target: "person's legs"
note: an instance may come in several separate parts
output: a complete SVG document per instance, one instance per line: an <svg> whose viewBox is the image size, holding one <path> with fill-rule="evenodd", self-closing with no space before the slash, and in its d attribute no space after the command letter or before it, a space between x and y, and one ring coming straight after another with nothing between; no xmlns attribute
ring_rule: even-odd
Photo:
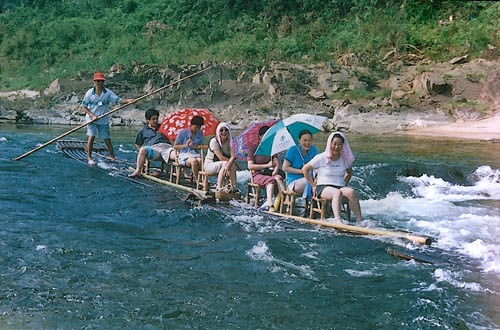
<svg viewBox="0 0 500 330"><path fill-rule="evenodd" d="M299 194L302 194L304 190L307 183L307 181L305 178L301 178L292 182L293 186L293 191Z"/></svg>
<svg viewBox="0 0 500 330"><path fill-rule="evenodd" d="M87 149L88 162L90 165L94 165L95 163L92 159L92 153L93 145L95 138L95 136L88 136Z"/></svg>
<svg viewBox="0 0 500 330"><path fill-rule="evenodd" d="M95 138L95 137L98 133L98 131L96 125L92 123L91 123L87 125L87 133L88 139L87 146L87 150L88 164L91 165L95 165L95 163L92 159L92 155L93 145Z"/></svg>
<svg viewBox="0 0 500 330"><path fill-rule="evenodd" d="M113 149L111 141L111 139L107 138L109 139L104 139L105 144L108 152L112 161L116 161L116 160Z"/></svg>
<svg viewBox="0 0 500 330"><path fill-rule="evenodd" d="M362 217L359 200L353 188L347 187L343 187L339 190L341 190L343 196L347 198L349 206L354 213L356 218L357 223L362 221Z"/></svg>
<svg viewBox="0 0 500 330"><path fill-rule="evenodd" d="M233 164L230 169L229 177L230 183L232 188L236 189L237 179L236 170L236 166Z"/></svg>
<svg viewBox="0 0 500 330"><path fill-rule="evenodd" d="M151 148L154 152L155 154L155 158L158 158L158 160L164 159L162 160L167 163L171 160L175 159L175 149L168 143L159 143L151 146Z"/></svg>
<svg viewBox="0 0 500 330"><path fill-rule="evenodd" d="M196 183L198 183L198 175L200 164L200 158L194 157L190 158L189 157L186 161L186 167L190 167Z"/></svg>
<svg viewBox="0 0 500 330"><path fill-rule="evenodd" d="M278 188L278 192L280 193L286 189L284 185L283 181L280 177L276 176L275 175L275 180Z"/></svg>
<svg viewBox="0 0 500 330"><path fill-rule="evenodd" d="M146 148L145 147L141 147L138 154L137 159L137 163L136 168L134 172L128 175L130 177L136 177L141 176L142 169L144 165L148 152Z"/></svg>
<svg viewBox="0 0 500 330"><path fill-rule="evenodd" d="M278 175L274 177L278 188L278 194L274 204L274 209L278 209L280 205L282 197L283 197L282 192L286 190L285 186L280 176L278 176Z"/></svg>
<svg viewBox="0 0 500 330"><path fill-rule="evenodd" d="M217 189L223 188L222 187L224 178L226 174L224 173L224 169L227 163L227 161L222 161L221 160L220 165L218 172Z"/></svg>
<svg viewBox="0 0 500 330"><path fill-rule="evenodd" d="M342 194L341 190L330 186L324 188L321 194L321 198L328 199L326 200L331 200L332 212L333 210L335 220L341 221L340 212L341 212L340 205L341 207Z"/></svg>
<svg viewBox="0 0 500 330"><path fill-rule="evenodd" d="M97 129L99 137L103 138L104 141L109 155L110 155L111 160L114 161L116 160L111 142L109 125L107 124L102 125L98 124L94 125Z"/></svg>
<svg viewBox="0 0 500 330"><path fill-rule="evenodd" d="M266 185L266 200L265 204L269 206L269 208L273 208L273 202L272 202L274 191L274 183L268 183L270 184Z"/></svg>
<svg viewBox="0 0 500 330"><path fill-rule="evenodd" d="M195 166L192 170L195 177L196 182L198 182L198 174L201 168L201 158L195 158Z"/></svg>

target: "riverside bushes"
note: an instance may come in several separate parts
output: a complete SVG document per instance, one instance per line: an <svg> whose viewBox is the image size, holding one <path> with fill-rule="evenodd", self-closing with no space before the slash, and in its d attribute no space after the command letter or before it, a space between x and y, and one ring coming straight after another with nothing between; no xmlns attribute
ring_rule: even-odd
<svg viewBox="0 0 500 330"><path fill-rule="evenodd" d="M106 70L115 63L177 64L198 63L203 60L231 61L262 65L274 60L294 62L334 62L341 54L354 53L363 65L375 68L381 67L380 60L387 51L407 52L409 43L431 59L441 60L468 53L475 56L489 44L500 48L500 3L476 1L472 2L424 0L334 0L327 1L307 0L154 0L150 1L126 0L13 0L0 3L0 89L35 88L41 89L57 77L72 77L80 71Z"/></svg>

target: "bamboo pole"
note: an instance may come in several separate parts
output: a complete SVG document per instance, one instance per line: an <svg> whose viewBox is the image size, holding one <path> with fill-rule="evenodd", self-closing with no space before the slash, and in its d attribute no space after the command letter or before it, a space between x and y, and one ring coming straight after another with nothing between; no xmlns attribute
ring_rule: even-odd
<svg viewBox="0 0 500 330"><path fill-rule="evenodd" d="M434 264L432 263L434 262L426 260L410 255L404 254L404 253L388 249L386 249L386 252L390 255L407 260L412 260L422 263Z"/></svg>
<svg viewBox="0 0 500 330"><path fill-rule="evenodd" d="M39 146L32 150L21 155L17 157L13 158L13 160L20 160L39 150L64 137L102 118L122 109L131 104L133 104L143 99L159 92L167 88L200 74L213 68L214 67L210 66L193 74L187 76L151 92L136 99L132 102L122 105L90 121L80 125L53 139Z"/></svg>
<svg viewBox="0 0 500 330"><path fill-rule="evenodd" d="M263 211L266 213L286 218L290 218L302 222L342 230L349 232L355 233L390 237L399 238L403 238L411 241L417 243L423 244L430 245L432 241L430 238L426 237L418 236L403 232L395 231L389 231L377 229L368 228L356 226L335 222L330 222L322 220L317 220L291 215L285 215L277 212Z"/></svg>
<svg viewBox="0 0 500 330"><path fill-rule="evenodd" d="M167 186L180 190L190 193L191 193L201 200L205 200L211 198L211 197L207 192L184 186L175 184L168 181L157 178L147 174L140 174L147 179Z"/></svg>

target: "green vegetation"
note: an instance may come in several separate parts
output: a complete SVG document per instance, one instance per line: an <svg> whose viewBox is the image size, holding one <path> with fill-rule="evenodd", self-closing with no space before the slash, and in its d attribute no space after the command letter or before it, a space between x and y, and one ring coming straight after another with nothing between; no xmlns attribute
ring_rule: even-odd
<svg viewBox="0 0 500 330"><path fill-rule="evenodd" d="M443 108L451 113L458 110L465 109L473 109L477 111L485 113L489 110L489 106L479 102L473 101L451 101L443 106Z"/></svg>
<svg viewBox="0 0 500 330"><path fill-rule="evenodd" d="M500 48L500 3L483 1L435 0L251 0L153 0L149 1L129 0L11 0L0 4L0 89L43 88L56 77L74 77L79 72L106 71L115 63L130 64L137 63L167 65L199 63L203 60L242 62L249 64L262 65L274 60L301 63L334 62L343 54L354 53L362 65L373 69L381 67L381 58L390 50L405 54L415 48L430 59L443 60L467 53L475 57L489 44Z"/></svg>
<svg viewBox="0 0 500 330"><path fill-rule="evenodd" d="M347 89L341 90L327 96L331 99L340 99L361 100L370 100L374 99L378 97L383 99L384 98L390 97L391 93L391 89L384 89L384 88L376 90L372 90L360 88L351 90Z"/></svg>

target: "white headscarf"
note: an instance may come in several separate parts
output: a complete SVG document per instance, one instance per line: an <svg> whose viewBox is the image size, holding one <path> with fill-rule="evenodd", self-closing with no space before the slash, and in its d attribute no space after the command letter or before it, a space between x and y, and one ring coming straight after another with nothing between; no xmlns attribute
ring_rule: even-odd
<svg viewBox="0 0 500 330"><path fill-rule="evenodd" d="M222 149L222 144L221 140L220 129L224 127L228 129L228 140L230 151L231 151L233 147L232 144L232 132L230 127L228 123L224 122L220 122L222 123L219 123L216 129L216 138L218 142Z"/></svg>
<svg viewBox="0 0 500 330"><path fill-rule="evenodd" d="M341 135L344 140L343 147L341 151L341 155L344 161L345 165L346 168L350 168L355 159L354 155L344 134L340 132L332 132L328 138L326 148L325 147L326 158L330 161L332 160L331 145L331 143L333 139L336 134Z"/></svg>

